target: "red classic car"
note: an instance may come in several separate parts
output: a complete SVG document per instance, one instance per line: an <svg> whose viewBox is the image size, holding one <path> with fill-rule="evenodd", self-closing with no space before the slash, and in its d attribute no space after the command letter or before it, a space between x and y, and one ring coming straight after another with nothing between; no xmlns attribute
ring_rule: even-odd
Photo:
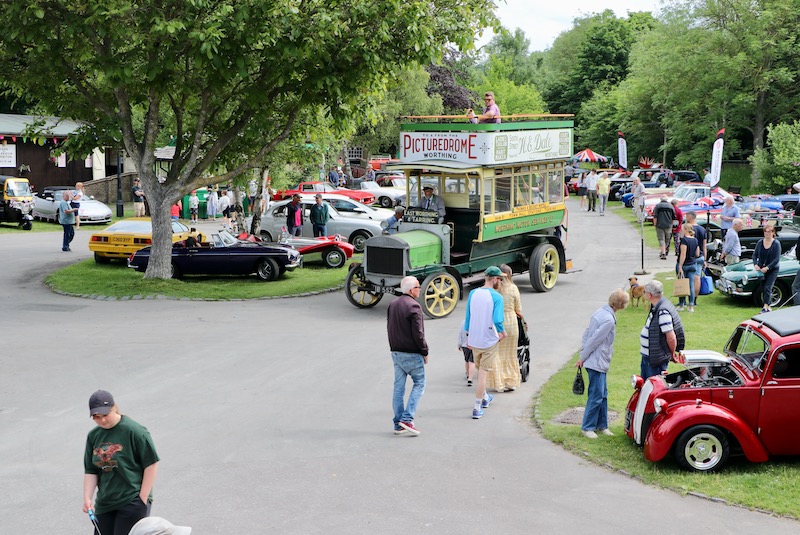
<svg viewBox="0 0 800 535"><path fill-rule="evenodd" d="M338 188L327 182L313 181L302 182L293 188L279 191L272 197L276 200L281 200L290 198L295 194L299 194L334 193L347 196L352 199L368 206L375 203L376 199L374 194L365 191L353 190L345 188Z"/></svg>
<svg viewBox="0 0 800 535"><path fill-rule="evenodd" d="M345 265L347 259L352 257L355 247L347 242L345 238L339 235L312 238L290 237L287 231L280 238L279 244L292 247L302 254L304 263L319 260L328 268L339 268ZM262 242L262 238L246 233L239 234L238 239L254 242Z"/></svg>
<svg viewBox="0 0 800 535"><path fill-rule="evenodd" d="M770 456L800 455L800 443L797 439L797 425L800 413L800 306L757 315L743 322L735 329L722 354L712 351L684 351L685 362L682 370L644 380L635 374L632 379L634 391L627 405L624 430L635 443L643 446L645 459L659 462L671 453L680 466L691 471L709 472L721 469L733 454L743 455L749 462L766 462Z"/></svg>

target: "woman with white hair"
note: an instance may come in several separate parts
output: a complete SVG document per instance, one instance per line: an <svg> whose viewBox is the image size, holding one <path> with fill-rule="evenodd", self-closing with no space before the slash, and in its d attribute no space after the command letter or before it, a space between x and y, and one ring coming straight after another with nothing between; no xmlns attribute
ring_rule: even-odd
<svg viewBox="0 0 800 535"><path fill-rule="evenodd" d="M575 367L584 367L587 371L589 378L589 382L586 405L581 430L585 438L596 439L598 432L605 435L614 435L608 428L608 393L606 377L612 360L615 336L616 318L615 314L626 307L629 301L629 295L621 289L616 289L609 296L608 303L596 311L593 315L588 326L583 335L579 359Z"/></svg>
<svg viewBox="0 0 800 535"><path fill-rule="evenodd" d="M723 240L728 230L732 228L734 219L739 218L740 214L739 208L734 203L734 198L730 195L726 195L724 199L724 204L721 210L720 215L721 222L720 226Z"/></svg>

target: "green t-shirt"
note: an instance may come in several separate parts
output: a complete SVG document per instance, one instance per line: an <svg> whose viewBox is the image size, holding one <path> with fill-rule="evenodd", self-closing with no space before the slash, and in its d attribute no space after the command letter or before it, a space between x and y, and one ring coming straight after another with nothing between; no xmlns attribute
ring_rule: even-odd
<svg viewBox="0 0 800 535"><path fill-rule="evenodd" d="M98 489L95 504L95 513L100 514L115 510L137 498L141 488L144 469L159 461L152 439L147 429L126 416L122 416L120 422L109 430L97 427L88 434L84 462L85 473L98 475ZM151 492L148 501L153 501Z"/></svg>

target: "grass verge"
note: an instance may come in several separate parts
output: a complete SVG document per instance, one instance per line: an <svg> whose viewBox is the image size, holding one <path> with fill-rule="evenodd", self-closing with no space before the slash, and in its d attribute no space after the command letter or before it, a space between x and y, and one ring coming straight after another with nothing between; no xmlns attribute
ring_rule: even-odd
<svg viewBox="0 0 800 535"><path fill-rule="evenodd" d="M720 474L694 474L681 470L671 457L659 463L645 461L642 451L623 432L625 406L632 392L630 381L631 375L638 374L640 365L639 336L647 315L645 307L629 307L617 314L617 326L613 360L607 377L609 411L615 411L620 417L609 424L616 436L589 440L581 435L579 425L558 424L554 419L566 410L585 405L586 397L572 394L571 387L575 372L576 355L544 385L535 402L534 419L546 438L596 463L622 471L645 482L686 494L695 494L722 499L732 504L798 518L796 497L800 492L800 459L772 459L768 463L752 464L741 458L734 458ZM697 312L680 314L685 325L687 349L722 349L736 325L759 311L750 300L736 300L716 292L712 295L699 297ZM664 284L667 294L671 293L673 274L663 273L655 277ZM670 372L679 366L670 363Z"/></svg>
<svg viewBox="0 0 800 535"><path fill-rule="evenodd" d="M143 298L161 296L173 298L203 299L211 300L252 299L268 297L281 297L323 291L336 288L342 285L347 274L347 265L338 269L325 268L320 264L308 263L302 268L289 272L274 282L262 282L254 275L246 277L230 276L187 276L182 279L162 280L144 279L143 274L127 268L121 263L97 264L92 260L85 260L55 272L46 278L45 283L55 290L70 294L90 296L94 295L121 298ZM359 260L359 255L351 260Z"/></svg>

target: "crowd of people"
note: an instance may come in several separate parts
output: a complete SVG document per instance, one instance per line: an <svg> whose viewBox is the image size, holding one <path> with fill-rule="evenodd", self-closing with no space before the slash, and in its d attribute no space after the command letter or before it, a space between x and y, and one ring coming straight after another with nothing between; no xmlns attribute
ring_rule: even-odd
<svg viewBox="0 0 800 535"><path fill-rule="evenodd" d="M495 398L488 390L498 392L513 392L520 386L521 378L517 349L518 320L523 315L519 290L512 280L512 269L506 265L488 267L484 273L484 285L469 292L466 315L457 334L457 347L464 355L466 385L476 389L472 412L472 419L481 419ZM408 276L402 279L400 286L401 295L389 305L387 313L387 332L395 374L393 401L394 412L393 421L395 434L419 435L420 431L414 424L415 411L425 389L425 365L428 361L428 347L425 337L424 321L419 301L420 283L414 276ZM406 401L405 394L408 377L414 382Z"/></svg>

